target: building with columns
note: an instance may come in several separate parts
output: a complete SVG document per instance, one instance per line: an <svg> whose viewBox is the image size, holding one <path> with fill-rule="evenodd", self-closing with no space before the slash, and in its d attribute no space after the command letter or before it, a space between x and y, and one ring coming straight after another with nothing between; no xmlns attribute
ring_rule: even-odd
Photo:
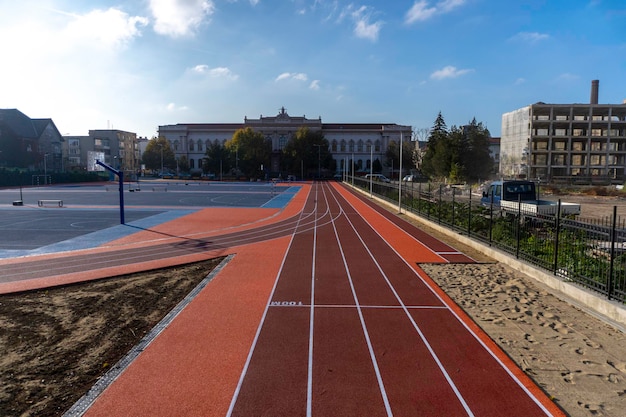
<svg viewBox="0 0 626 417"><path fill-rule="evenodd" d="M412 127L392 123L323 123L321 117L310 119L305 116L290 116L283 106L276 116L261 116L257 119L245 117L243 123L183 123L159 126L158 131L159 137L164 137L169 141L177 159L183 156L187 158L192 172L202 171L202 163L207 147L216 142L222 144L233 137L234 133L239 129L250 128L263 134L272 144L272 158L270 171L279 172L281 152L291 138L303 126L314 132L321 131L329 144L329 150L336 163L337 172L350 171L354 160L354 172L368 170L371 164L378 159L383 165L390 140L397 142L401 139L406 142L410 141L412 136Z"/></svg>

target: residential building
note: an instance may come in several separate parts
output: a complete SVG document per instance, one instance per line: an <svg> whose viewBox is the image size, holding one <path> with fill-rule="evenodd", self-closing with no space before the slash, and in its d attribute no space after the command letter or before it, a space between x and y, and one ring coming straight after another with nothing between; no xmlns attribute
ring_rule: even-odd
<svg viewBox="0 0 626 417"><path fill-rule="evenodd" d="M412 130L410 126L404 126L393 123L323 123L321 117L309 119L304 116L290 116L283 107L276 116L261 116L257 119L245 117L243 123L200 123L167 125L159 126L158 131L159 137L164 137L169 141L177 159L183 156L187 158L191 171L202 171L202 163L207 147L216 142L222 144L233 137L234 133L239 129L250 128L263 134L272 144L272 158L269 169L273 172L280 172L280 155L290 138L303 126L315 132L321 131L329 143L329 150L335 162L337 172L351 170L353 160L355 171L368 170L371 163L377 159L383 164L388 144L392 140L399 141L401 137L407 142L411 140Z"/></svg>
<svg viewBox="0 0 626 417"><path fill-rule="evenodd" d="M0 166L23 168L31 170L38 170L48 172L58 172L63 170L62 145L64 140L51 118L32 119L17 109L0 109Z"/></svg>
<svg viewBox="0 0 626 417"><path fill-rule="evenodd" d="M66 170L77 171L86 171L99 168L95 168L95 159L101 156L102 161L116 169L122 169L130 179L140 168L140 151L137 138L135 133L118 130L90 130L88 136L66 136L63 151Z"/></svg>
<svg viewBox="0 0 626 417"><path fill-rule="evenodd" d="M501 137L489 137L489 150L490 156L493 162L493 174L499 173L500 157L500 149Z"/></svg>
<svg viewBox="0 0 626 417"><path fill-rule="evenodd" d="M504 177L518 177L544 180L554 182L599 183L623 183L626 178L626 101L622 104L598 104L599 81L595 79L592 83L590 104L548 104L540 102L502 115L500 174Z"/></svg>

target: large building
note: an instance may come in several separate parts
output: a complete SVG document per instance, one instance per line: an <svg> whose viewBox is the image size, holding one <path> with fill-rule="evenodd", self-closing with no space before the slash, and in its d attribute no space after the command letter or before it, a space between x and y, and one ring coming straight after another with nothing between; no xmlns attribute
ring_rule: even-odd
<svg viewBox="0 0 626 417"><path fill-rule="evenodd" d="M290 138L302 127L306 127L312 131L321 131L329 143L330 151L336 163L337 171L342 172L345 168L352 169L350 161L354 161L355 170L367 170L373 161L378 160L383 163L388 144L392 140L398 142L402 136L403 141L411 141L412 130L410 126L404 126L393 123L322 123L321 117L309 119L304 116L290 116L283 107L276 116L261 116L257 119L244 117L244 123L195 123L158 126L159 137L164 137L169 141L177 159L183 156L187 158L191 171L198 171L202 169L202 163L207 147L216 142L222 144L231 138L238 129L250 128L265 135L267 139L271 141L273 154L270 169L274 172L280 172L280 155Z"/></svg>
<svg viewBox="0 0 626 417"><path fill-rule="evenodd" d="M500 175L504 177L539 179L552 182L591 183L605 184L612 183L623 183L626 178L626 101L622 104L598 104L599 81L592 81L590 104L555 104L537 103L502 115L500 167Z"/></svg>
<svg viewBox="0 0 626 417"><path fill-rule="evenodd" d="M84 171L93 168L92 155L102 155L103 162L117 169L123 170L129 178L140 170L140 151L136 133L117 130L107 129L105 130L89 130L89 136L65 136L64 155L66 155L66 161L65 166L67 170L80 170Z"/></svg>

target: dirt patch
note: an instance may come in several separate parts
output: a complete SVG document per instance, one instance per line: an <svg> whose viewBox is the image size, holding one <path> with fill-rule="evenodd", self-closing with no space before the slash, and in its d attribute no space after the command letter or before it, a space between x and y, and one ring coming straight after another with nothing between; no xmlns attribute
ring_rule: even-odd
<svg viewBox="0 0 626 417"><path fill-rule="evenodd" d="M208 261L160 270L117 277L88 283L17 294L0 296L0 373L0 416L60 416L91 388L98 378L119 360L224 259L217 258Z"/></svg>

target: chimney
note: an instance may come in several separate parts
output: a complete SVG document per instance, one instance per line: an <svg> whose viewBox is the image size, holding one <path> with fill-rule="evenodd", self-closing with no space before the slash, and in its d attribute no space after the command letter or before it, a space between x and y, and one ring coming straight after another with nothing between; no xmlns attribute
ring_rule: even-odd
<svg viewBox="0 0 626 417"><path fill-rule="evenodd" d="M591 87L590 104L598 104L599 83L599 80L592 80L591 83Z"/></svg>

